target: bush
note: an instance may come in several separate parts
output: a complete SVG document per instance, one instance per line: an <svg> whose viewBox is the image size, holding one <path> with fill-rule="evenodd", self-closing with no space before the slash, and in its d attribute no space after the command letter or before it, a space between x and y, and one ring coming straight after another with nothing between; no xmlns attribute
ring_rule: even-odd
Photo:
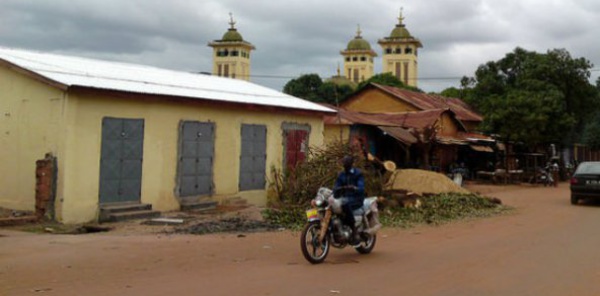
<svg viewBox="0 0 600 296"><path fill-rule="evenodd" d="M365 179L365 189L367 196L381 195L382 191L383 178L379 170L371 166L371 163L358 153L352 149L350 145L336 142L322 148L312 147L307 150L307 160L299 164L292 170L287 170L283 172L274 168L271 169L270 192L274 194L270 199L271 206L278 208L284 206L304 206L308 205L320 187L327 187L331 188L334 184L338 174L342 170L341 159L347 155L353 155L355 159L354 166L362 171Z"/></svg>

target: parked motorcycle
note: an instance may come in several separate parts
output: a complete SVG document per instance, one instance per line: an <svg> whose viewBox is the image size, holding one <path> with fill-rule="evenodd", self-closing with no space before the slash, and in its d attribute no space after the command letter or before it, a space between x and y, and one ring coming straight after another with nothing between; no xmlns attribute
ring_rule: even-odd
<svg viewBox="0 0 600 296"><path fill-rule="evenodd" d="M301 249L304 256L310 263L315 264L323 262L327 256L331 246L342 249L347 246L351 240L352 236L352 231L350 227L342 223L341 217L343 214L340 196L335 196L332 190L328 188L322 187L318 191L316 196L311 203L313 207L306 211L307 223L302 230L301 239ZM353 212L357 228L360 238L360 244L355 248L358 253L365 254L370 253L374 248L376 241L376 233L381 227L378 217L377 201L377 197L364 198L365 199L362 207Z"/></svg>
<svg viewBox="0 0 600 296"><path fill-rule="evenodd" d="M545 186L553 186L554 182L553 178L548 167L544 168L539 168L538 172L536 175L535 183L542 184Z"/></svg>

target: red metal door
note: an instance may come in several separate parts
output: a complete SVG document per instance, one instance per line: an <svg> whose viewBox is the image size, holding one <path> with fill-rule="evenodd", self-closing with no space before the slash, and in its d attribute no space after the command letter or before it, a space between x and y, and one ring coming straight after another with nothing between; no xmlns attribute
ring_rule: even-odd
<svg viewBox="0 0 600 296"><path fill-rule="evenodd" d="M286 161L285 159L286 168L293 170L297 164L305 160L306 156L306 148L308 132L304 130L287 130L286 133L285 143Z"/></svg>

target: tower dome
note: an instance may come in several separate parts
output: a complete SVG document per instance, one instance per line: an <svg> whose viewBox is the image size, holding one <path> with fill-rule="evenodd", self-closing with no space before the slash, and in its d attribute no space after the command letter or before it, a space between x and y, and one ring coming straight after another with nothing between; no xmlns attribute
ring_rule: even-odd
<svg viewBox="0 0 600 296"><path fill-rule="evenodd" d="M371 47L369 42L362 38L360 28L358 28L357 33L357 34L347 45L346 51L347 50L365 50L370 51Z"/></svg>
<svg viewBox="0 0 600 296"><path fill-rule="evenodd" d="M223 36L221 40L222 41L232 42L243 41L242 35L233 27L229 29L228 30Z"/></svg>
<svg viewBox="0 0 600 296"><path fill-rule="evenodd" d="M226 33L223 36L221 40L223 42L240 42L244 41L241 34L239 33L235 27L236 22L233 20L233 16L230 12L230 21L229 23L230 27Z"/></svg>
<svg viewBox="0 0 600 296"><path fill-rule="evenodd" d="M389 37L389 38L393 39L400 38L410 38L412 37L410 33L406 28L404 24L400 23L392 30L392 31Z"/></svg>

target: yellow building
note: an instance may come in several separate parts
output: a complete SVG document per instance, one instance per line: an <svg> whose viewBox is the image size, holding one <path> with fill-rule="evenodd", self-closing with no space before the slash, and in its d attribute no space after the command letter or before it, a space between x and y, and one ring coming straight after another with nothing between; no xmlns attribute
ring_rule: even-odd
<svg viewBox="0 0 600 296"><path fill-rule="evenodd" d="M220 40L216 40L207 44L213 48L213 75L228 77L246 80L250 81L250 52L256 48L252 44L244 40L242 36L235 27L235 22L230 13L230 27Z"/></svg>
<svg viewBox="0 0 600 296"><path fill-rule="evenodd" d="M383 51L382 60L382 65L383 73L391 73L406 85L417 87L418 75L418 49L422 47L421 41L410 34L403 22L402 10L398 19L398 23L389 36L379 40L378 42L381 46Z"/></svg>
<svg viewBox="0 0 600 296"><path fill-rule="evenodd" d="M241 80L160 69L152 67L0 48L0 172L0 207L18 210L33 210L36 204L36 161L50 154L56 157L55 193L51 200L56 219L65 223L78 223L98 220L104 206L118 204L144 204L160 211L178 210L185 204L207 200L219 202L232 196L242 198L253 204L265 205L270 168L278 168L301 156L307 145L321 145L323 141L323 115L334 112L325 107Z"/></svg>
<svg viewBox="0 0 600 296"><path fill-rule="evenodd" d="M346 49L341 51L340 53L344 58L344 74L346 78L355 83L358 83L366 80L370 78L374 75L374 58L378 55L372 50L369 42L362 38L360 27L358 27L355 37L347 45Z"/></svg>

